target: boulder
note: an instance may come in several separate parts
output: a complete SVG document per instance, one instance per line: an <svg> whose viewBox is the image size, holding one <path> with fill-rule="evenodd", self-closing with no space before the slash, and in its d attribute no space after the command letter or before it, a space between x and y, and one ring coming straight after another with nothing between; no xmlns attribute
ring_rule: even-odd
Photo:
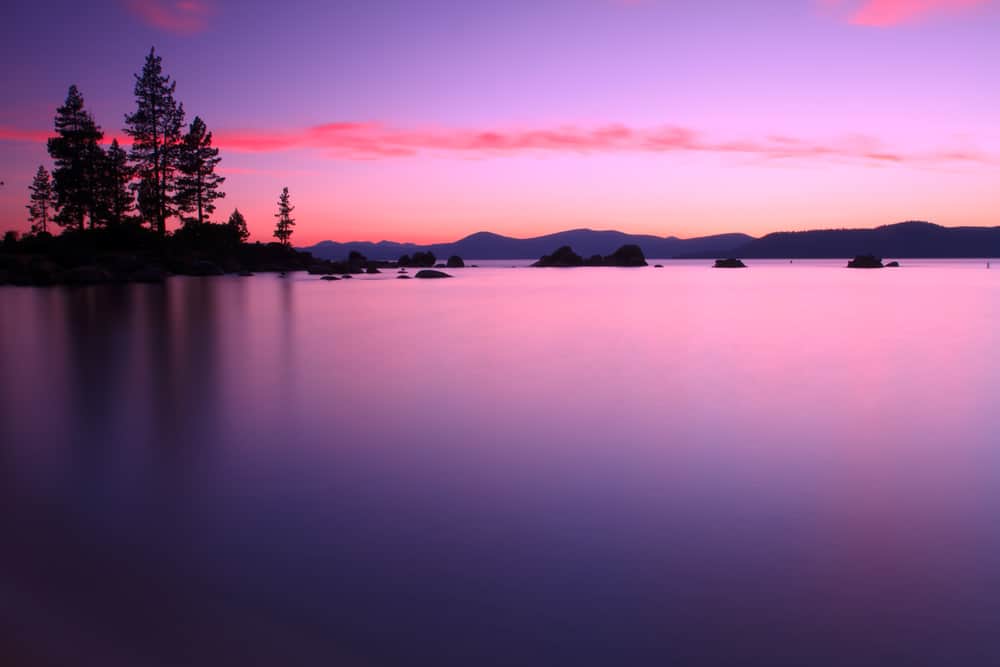
<svg viewBox="0 0 1000 667"><path fill-rule="evenodd" d="M206 260L196 260L188 266L189 275L196 276L213 276L224 275L223 269L216 263Z"/></svg>
<svg viewBox="0 0 1000 667"><path fill-rule="evenodd" d="M422 279L452 278L452 276L446 273L439 271L431 269L426 269L420 271L415 274L415 278Z"/></svg>
<svg viewBox="0 0 1000 667"><path fill-rule="evenodd" d="M637 267L648 266L641 248L637 245L633 244L626 244L621 247L610 255L604 258L604 265L608 266L627 267Z"/></svg>
<svg viewBox="0 0 1000 667"><path fill-rule="evenodd" d="M351 279L354 277L350 274L346 274L341 276L342 279Z"/></svg>
<svg viewBox="0 0 1000 667"><path fill-rule="evenodd" d="M146 283L150 284L157 283L162 283L165 279L165 273L157 267L144 267L130 274L128 280L131 282Z"/></svg>
<svg viewBox="0 0 1000 667"><path fill-rule="evenodd" d="M653 268L663 268L663 265L659 264L657 264L653 266L655 267Z"/></svg>
<svg viewBox="0 0 1000 667"><path fill-rule="evenodd" d="M899 262L897 261L891 261L885 264L886 269L887 268L899 268L900 266Z"/></svg>
<svg viewBox="0 0 1000 667"><path fill-rule="evenodd" d="M324 275L322 276L321 276L320 280L327 281L336 281L341 280L335 276L331 275Z"/></svg>
<svg viewBox="0 0 1000 667"><path fill-rule="evenodd" d="M87 265L74 268L67 271L63 274L63 280L66 284L73 285L92 285L110 282L112 278L111 273L105 269L94 265Z"/></svg>
<svg viewBox="0 0 1000 667"><path fill-rule="evenodd" d="M557 267L561 268L568 267L575 267L583 265L583 258L574 252L570 246L562 246L549 255L545 255L532 265L535 267Z"/></svg>
<svg viewBox="0 0 1000 667"><path fill-rule="evenodd" d="M876 268L883 268L882 259L870 254L856 256L853 260L848 261L847 268L861 268L865 269Z"/></svg>
<svg viewBox="0 0 1000 667"><path fill-rule="evenodd" d="M740 259L734 258L730 258L726 259L718 259L715 261L714 268L746 268L746 265Z"/></svg>
<svg viewBox="0 0 1000 667"><path fill-rule="evenodd" d="M447 264L447 268L464 268L465 264L462 258L456 255L448 257Z"/></svg>
<svg viewBox="0 0 1000 667"><path fill-rule="evenodd" d="M368 266L366 270L367 275L368 274L378 274L382 272L376 267L374 266Z"/></svg>
<svg viewBox="0 0 1000 667"><path fill-rule="evenodd" d="M397 279L411 279L411 276L407 275L397 275Z"/></svg>

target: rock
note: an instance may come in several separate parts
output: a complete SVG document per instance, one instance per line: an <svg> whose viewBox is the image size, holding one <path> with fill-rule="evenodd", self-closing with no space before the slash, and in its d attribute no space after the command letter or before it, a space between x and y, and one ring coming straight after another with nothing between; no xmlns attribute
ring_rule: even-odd
<svg viewBox="0 0 1000 667"><path fill-rule="evenodd" d="M109 271L100 267L91 265L85 265L68 270L63 275L63 280L66 284L73 285L92 285L105 283L111 281L112 277Z"/></svg>
<svg viewBox="0 0 1000 667"><path fill-rule="evenodd" d="M447 268L445 264L443 263L438 263L434 265L434 268Z"/></svg>
<svg viewBox="0 0 1000 667"><path fill-rule="evenodd" d="M320 279L320 280L327 281L336 281L341 280L335 276L331 275L323 275Z"/></svg>
<svg viewBox="0 0 1000 667"><path fill-rule="evenodd" d="M411 279L411 276L407 275L397 275L397 279Z"/></svg>
<svg viewBox="0 0 1000 667"><path fill-rule="evenodd" d="M899 262L897 261L891 261L885 264L886 269L887 268L899 268L900 266Z"/></svg>
<svg viewBox="0 0 1000 667"><path fill-rule="evenodd" d="M447 261L447 268L464 268L465 264L462 258L456 255L450 256Z"/></svg>
<svg viewBox="0 0 1000 667"><path fill-rule="evenodd" d="M604 258L604 265L608 266L625 267L635 267L648 266L641 248L637 245L633 244L626 244L621 247L612 254Z"/></svg>
<svg viewBox="0 0 1000 667"><path fill-rule="evenodd" d="M329 275L334 273L334 267L328 263L324 263L322 264L313 264L307 268L307 273L311 275Z"/></svg>
<svg viewBox="0 0 1000 667"><path fill-rule="evenodd" d="M447 278L451 278L452 276L446 273L440 271L429 269L419 271L414 276L419 279L428 279Z"/></svg>
<svg viewBox="0 0 1000 667"><path fill-rule="evenodd" d="M196 276L213 276L224 275L223 269L215 263L207 260L199 260L192 262L189 268L189 275Z"/></svg>
<svg viewBox="0 0 1000 667"><path fill-rule="evenodd" d="M398 271L398 273L404 274L407 273L407 272L405 268L400 268Z"/></svg>
<svg viewBox="0 0 1000 667"><path fill-rule="evenodd" d="M574 252L570 246L562 246L550 255L545 255L532 265L535 267L556 267L561 268L583 266L583 258Z"/></svg>
<svg viewBox="0 0 1000 667"><path fill-rule="evenodd" d="M663 265L659 264L657 264L653 266L655 267L653 268L663 268Z"/></svg>
<svg viewBox="0 0 1000 667"><path fill-rule="evenodd" d="M871 268L883 268L882 259L870 254L857 256L847 264L848 268L862 268L866 269Z"/></svg>
<svg viewBox="0 0 1000 667"><path fill-rule="evenodd" d="M376 267L374 266L368 266L366 270L367 275L368 274L378 274L382 272Z"/></svg>
<svg viewBox="0 0 1000 667"><path fill-rule="evenodd" d="M349 274L346 274L341 276L342 279L352 279L353 277L353 276Z"/></svg>
<svg viewBox="0 0 1000 667"><path fill-rule="evenodd" d="M740 259L734 258L730 258L726 259L718 259L715 261L714 268L746 268L746 266Z"/></svg>
<svg viewBox="0 0 1000 667"><path fill-rule="evenodd" d="M145 283L149 284L158 283L162 283L165 279L165 273L161 270L155 267L144 267L130 274L128 279L130 282Z"/></svg>

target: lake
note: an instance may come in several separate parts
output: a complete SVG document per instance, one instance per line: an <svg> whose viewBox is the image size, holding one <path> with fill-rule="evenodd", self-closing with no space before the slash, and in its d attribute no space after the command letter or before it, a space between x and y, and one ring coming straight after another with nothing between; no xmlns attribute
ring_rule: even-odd
<svg viewBox="0 0 1000 667"><path fill-rule="evenodd" d="M166 284L65 289L0 288L0 661L5 664L200 665L1000 665L1000 409L1000 271L977 261L904 261L901 269L846 270L842 261L754 261L748 270L712 270L705 261L666 261L663 269L534 269L502 261L454 271L452 281L395 280L395 272L329 283L308 275L168 279Z"/></svg>

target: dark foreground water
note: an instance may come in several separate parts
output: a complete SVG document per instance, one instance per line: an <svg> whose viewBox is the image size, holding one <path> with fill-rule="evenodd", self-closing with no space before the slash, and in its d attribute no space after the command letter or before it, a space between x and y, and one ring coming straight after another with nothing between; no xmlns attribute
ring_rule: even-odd
<svg viewBox="0 0 1000 667"><path fill-rule="evenodd" d="M328 284L311 277L173 278L164 286L0 290L0 665L252 665L1000 665L1000 272L977 262L907 262L902 270L848 271L839 263L758 263L747 271L710 270L701 263L670 262L665 269L465 269L452 281L396 281L393 275Z"/></svg>

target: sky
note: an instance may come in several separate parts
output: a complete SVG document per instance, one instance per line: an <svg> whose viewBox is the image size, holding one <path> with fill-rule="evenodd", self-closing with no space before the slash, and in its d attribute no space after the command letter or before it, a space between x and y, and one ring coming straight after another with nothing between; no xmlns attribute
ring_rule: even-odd
<svg viewBox="0 0 1000 667"><path fill-rule="evenodd" d="M202 116L221 150L226 195L214 217L222 222L236 206L245 213L253 239L271 240L278 194L287 185L296 209L296 245L329 240L451 241L481 230L523 237L582 227L687 237L729 232L759 235L778 230L873 226L918 218L950 226L1000 223L1000 0L355 0L350 1L94 0L84 3L16 0L0 8L0 229L27 230L27 188L39 164L51 165L43 144L69 85L76 84L108 138L122 136L123 116L134 109L133 77L154 45L189 117Z"/></svg>

